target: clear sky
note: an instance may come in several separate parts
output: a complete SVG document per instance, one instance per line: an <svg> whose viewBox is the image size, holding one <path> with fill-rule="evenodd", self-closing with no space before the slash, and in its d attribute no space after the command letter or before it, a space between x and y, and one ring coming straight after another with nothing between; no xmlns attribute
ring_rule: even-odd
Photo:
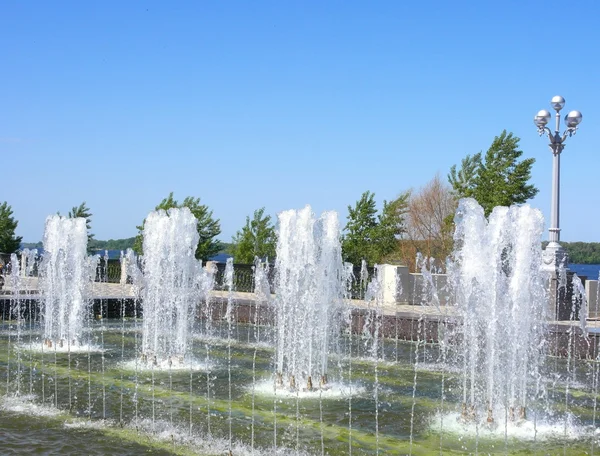
<svg viewBox="0 0 600 456"><path fill-rule="evenodd" d="M525 157L536 157L531 180L541 191L531 203L549 217L552 162L546 139L538 137L532 118L557 93L566 98L565 112L576 108L584 114L579 133L568 140L562 158L561 240L600 241L598 133L600 105L600 2L510 1L373 1L214 1L164 2L142 1L59 2L6 0L0 6L0 166L2 181L0 200L9 202L19 223L17 233L28 242L41 240L46 216L86 202L93 212L93 231L97 239L132 237L144 217L172 190L181 201L186 196L200 197L221 221L223 241L228 241L255 209L265 206L268 215L310 204L316 212L337 209L343 226L348 209L366 189L374 192L379 205L409 188L420 188L438 172L444 179L450 167L465 156L488 148L494 137L506 128L520 138Z"/></svg>

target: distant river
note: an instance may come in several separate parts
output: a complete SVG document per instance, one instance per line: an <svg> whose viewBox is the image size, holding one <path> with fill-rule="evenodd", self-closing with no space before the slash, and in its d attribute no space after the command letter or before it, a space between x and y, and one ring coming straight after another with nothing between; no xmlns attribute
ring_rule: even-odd
<svg viewBox="0 0 600 456"><path fill-rule="evenodd" d="M598 280L600 269L600 264L569 264L569 269L574 272L579 276L584 276L591 280Z"/></svg>

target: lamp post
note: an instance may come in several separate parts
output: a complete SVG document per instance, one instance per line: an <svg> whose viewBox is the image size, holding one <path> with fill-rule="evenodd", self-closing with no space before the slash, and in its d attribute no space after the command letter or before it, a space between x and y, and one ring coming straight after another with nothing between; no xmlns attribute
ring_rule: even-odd
<svg viewBox="0 0 600 456"><path fill-rule="evenodd" d="M551 215L549 234L549 242L543 254L544 266L546 270L556 273L561 265L567 269L568 257L566 252L559 243L560 239L560 227L559 223L560 207L560 155L563 150L566 139L576 133L578 126L582 119L582 114L578 111L570 111L565 117L566 130L561 135L560 130L560 112L563 108L565 104L565 99L561 96L554 96L551 101L552 108L556 111L555 118L555 128L554 133L547 125L551 118L551 113L547 110L540 110L534 118L534 122L538 129L539 135L547 134L550 141L549 146L553 155L553 169Z"/></svg>

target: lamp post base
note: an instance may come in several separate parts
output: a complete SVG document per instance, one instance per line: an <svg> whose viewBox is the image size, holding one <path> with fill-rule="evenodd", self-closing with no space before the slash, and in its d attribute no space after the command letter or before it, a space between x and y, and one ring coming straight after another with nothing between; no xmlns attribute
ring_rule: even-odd
<svg viewBox="0 0 600 456"><path fill-rule="evenodd" d="M548 273L548 292L549 290L548 316L549 320L554 321L559 320L560 309L565 305L566 293L568 262L569 260L566 250L556 241L550 241L543 252L542 257L543 262L542 269Z"/></svg>
<svg viewBox="0 0 600 456"><path fill-rule="evenodd" d="M559 269L568 270L568 265L569 259L567 251L556 241L550 241L543 252L542 256L543 264L542 269L549 272L554 273L555 278L558 274Z"/></svg>

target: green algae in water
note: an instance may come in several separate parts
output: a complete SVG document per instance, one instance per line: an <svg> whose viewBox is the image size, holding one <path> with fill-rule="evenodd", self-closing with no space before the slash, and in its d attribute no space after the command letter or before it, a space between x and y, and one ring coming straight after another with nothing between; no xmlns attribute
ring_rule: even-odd
<svg viewBox="0 0 600 456"><path fill-rule="evenodd" d="M199 454L210 454L210 443L227 449L230 409L234 443L239 452L249 451L253 426L255 447L269 455L275 439L279 447L314 454L321 454L321 441L327 454L345 455L351 445L355 454L437 454L463 454L477 451L494 454L562 453L567 446L571 455L589 451L592 445L591 436L566 441L560 439L537 441L500 437L478 438L448 426L452 415L460 410L457 375L442 369L429 370L403 362L378 363L378 402L376 407L374 397L374 360L352 360L353 376L349 382L359 393L351 397L352 413L350 429L350 398L310 399L278 398L252 393L252 377L258 382L272 380L272 352L248 346L239 341L232 348L232 403L228 398L227 346L210 346L211 359L214 363L209 374L211 389L207 389L206 372L145 372L121 369L121 342L125 340L125 360L133 359L136 352L135 337L105 337L104 370L101 353L65 355L21 352L21 366L16 366L15 346L8 347L6 338L0 338L0 378L8 380L0 383L0 390L9 397L13 394L16 376L20 375L22 388L28 391L31 386L37 403L41 403L42 387L46 395L44 405L50 407L57 405L61 414L53 418L35 418L69 426L66 436L83 432L89 441L128 442L131 454ZM570 388L568 408L587 424L593 419L592 391ZM332 363L332 376L343 376L348 371L349 359ZM444 429L440 429L434 419L439 412L447 415ZM205 354L205 343L197 343L194 355L201 359ZM562 396L555 410L563 411L564 388L557 388L556 394ZM25 419L17 421L27 436ZM378 430L375 429L375 409L378 413ZM418 379L413 398L415 371ZM103 420L103 403L106 408L106 420ZM122 407L124 420L119 421ZM168 429L174 430L170 439ZM411 420L413 431L410 443ZM444 391L440 385L444 377Z"/></svg>

